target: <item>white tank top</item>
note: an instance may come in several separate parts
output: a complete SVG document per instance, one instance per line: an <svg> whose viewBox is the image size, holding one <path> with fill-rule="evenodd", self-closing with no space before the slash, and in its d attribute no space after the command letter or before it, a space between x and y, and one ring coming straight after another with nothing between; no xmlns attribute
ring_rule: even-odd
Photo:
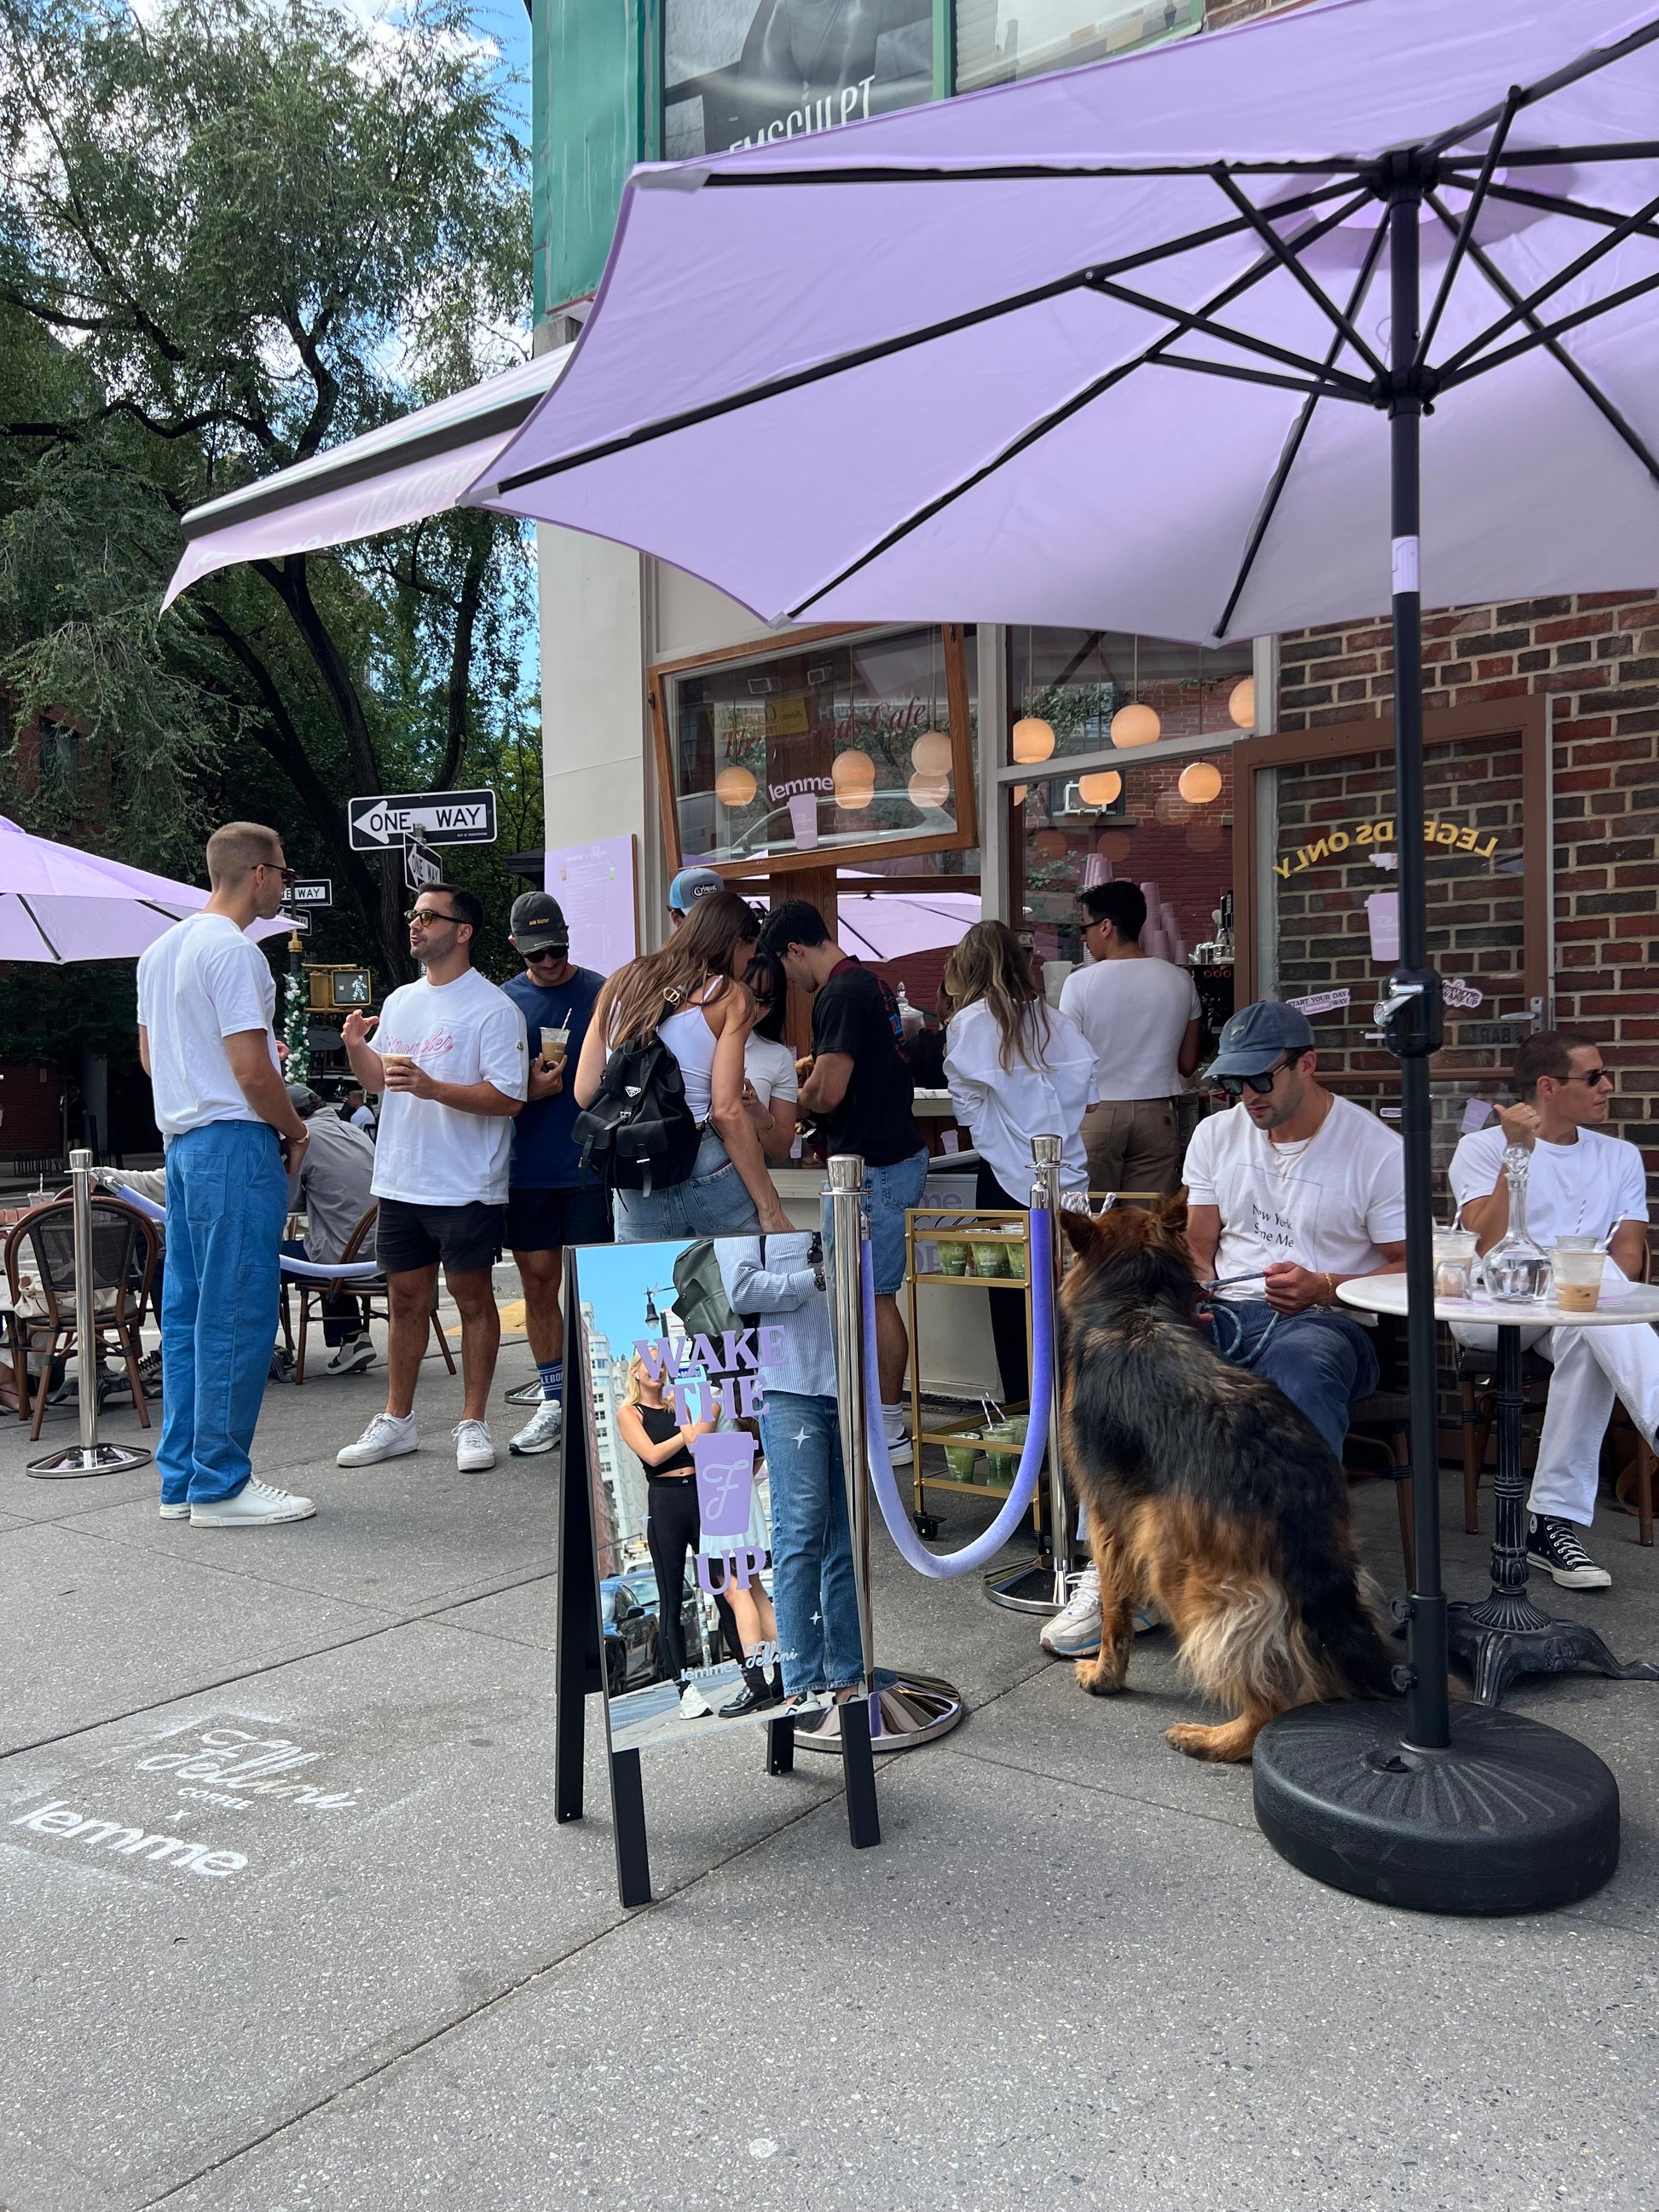
<svg viewBox="0 0 1659 2212"><path fill-rule="evenodd" d="M717 1041L702 1009L705 1000L721 988L721 979L715 978L700 989L688 1004L658 1024L658 1036L674 1054L682 1072L688 1109L699 1124L708 1121L712 1102L712 1075Z"/></svg>

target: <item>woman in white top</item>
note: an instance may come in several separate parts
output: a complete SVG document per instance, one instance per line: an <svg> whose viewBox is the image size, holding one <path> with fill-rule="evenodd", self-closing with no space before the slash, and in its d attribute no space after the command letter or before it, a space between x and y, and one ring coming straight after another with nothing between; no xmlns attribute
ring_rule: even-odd
<svg viewBox="0 0 1659 2212"><path fill-rule="evenodd" d="M745 1046L744 1101L769 1161L785 1164L792 1158L796 1136L799 1079L794 1054L783 1040L787 987L781 964L773 955L757 952L745 977L756 1014Z"/></svg>
<svg viewBox="0 0 1659 2212"><path fill-rule="evenodd" d="M761 925L758 915L733 893L724 892L702 897L666 945L624 966L609 978L599 997L578 1064L574 1088L579 1106L589 1106L599 1091L608 1053L622 1043L636 1043L655 1034L673 1053L684 1078L688 1109L703 1129L692 1173L682 1182L643 1193L618 1188L614 1192L616 1241L628 1243L763 1231L784 1234L791 1226L769 1177L758 1136L744 1103L744 1054L753 1010L744 982Z"/></svg>
<svg viewBox="0 0 1659 2212"><path fill-rule="evenodd" d="M1032 1182L1030 1136L1054 1133L1062 1137L1061 1182L1066 1188L1086 1188L1088 1170L1080 1133L1084 1112L1094 1098L1095 1053L1074 1022L1048 1006L1033 976L1030 957L1005 923L988 920L973 926L953 952L944 973L944 991L951 1006L944 1068L957 1120L967 1127L980 1159L975 1199L980 1207L1026 1207ZM992 1292L991 1318L1006 1398L1021 1400L1030 1394L1024 1293Z"/></svg>

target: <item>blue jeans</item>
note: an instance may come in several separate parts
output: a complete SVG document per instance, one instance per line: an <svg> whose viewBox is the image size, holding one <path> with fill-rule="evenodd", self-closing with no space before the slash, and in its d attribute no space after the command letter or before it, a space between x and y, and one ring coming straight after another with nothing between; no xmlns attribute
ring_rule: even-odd
<svg viewBox="0 0 1659 2212"><path fill-rule="evenodd" d="M251 1474L251 1445L264 1393L278 1316L280 1243L287 1206L287 1181L276 1132L264 1122L214 1122L173 1138L167 1151L167 1265L161 1316L164 1419L156 1455L163 1503L211 1503L239 1494Z"/></svg>
<svg viewBox="0 0 1659 2212"><path fill-rule="evenodd" d="M1210 1324L1218 1347L1227 1358L1253 1367L1255 1372L1274 1383L1319 1431L1340 1461L1347 1431L1349 1405L1377 1389L1379 1369L1370 1332L1347 1315L1324 1311L1277 1316L1266 1301L1216 1300L1220 1322Z"/></svg>
<svg viewBox="0 0 1659 2212"><path fill-rule="evenodd" d="M858 1685L862 1680L862 1650L836 1400L832 1397L768 1390L758 1424L768 1468L772 1522L773 1596L785 1690L790 1694Z"/></svg>
<svg viewBox="0 0 1659 2212"><path fill-rule="evenodd" d="M866 1166L863 1187L864 1206L870 1222L872 1269L877 1296L896 1295L905 1278L905 1211L921 1206L931 1160L925 1149L903 1160L878 1167ZM833 1253L833 1213L828 1193L823 1200L822 1227L826 1255Z"/></svg>
<svg viewBox="0 0 1659 2212"><path fill-rule="evenodd" d="M615 1243L626 1243L666 1241L686 1237L720 1237L757 1232L760 1221L755 1204L716 1131L706 1127L690 1176L684 1182L647 1193L617 1188L613 1193Z"/></svg>

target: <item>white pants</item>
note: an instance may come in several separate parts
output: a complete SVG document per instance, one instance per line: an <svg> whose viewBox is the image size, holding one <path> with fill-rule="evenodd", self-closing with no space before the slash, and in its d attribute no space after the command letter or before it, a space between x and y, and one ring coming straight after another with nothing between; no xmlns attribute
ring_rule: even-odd
<svg viewBox="0 0 1659 2212"><path fill-rule="evenodd" d="M1600 1447L1616 1398L1623 1403L1651 1447L1659 1431L1659 1338L1646 1322L1625 1326L1521 1331L1522 1350L1534 1350L1554 1366L1528 1507L1530 1513L1562 1517L1588 1528L1593 1522L1598 1483ZM1496 1327L1470 1324L1453 1327L1456 1341L1473 1349L1494 1350L1498 1338Z"/></svg>

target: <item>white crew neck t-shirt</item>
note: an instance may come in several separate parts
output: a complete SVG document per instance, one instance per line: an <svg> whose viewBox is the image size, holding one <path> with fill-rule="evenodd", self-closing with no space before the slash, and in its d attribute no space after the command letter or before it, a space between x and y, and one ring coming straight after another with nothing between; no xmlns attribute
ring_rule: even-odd
<svg viewBox="0 0 1659 2212"><path fill-rule="evenodd" d="M527 1091L527 1048L524 1017L506 994L473 969L438 987L423 979L390 994L371 1041L376 1051L409 1054L435 1081L463 1085L488 1081L506 1096L523 1100ZM382 1095L372 1190L376 1197L432 1206L505 1203L508 1192L512 1117L471 1114L389 1088Z"/></svg>
<svg viewBox="0 0 1659 2212"><path fill-rule="evenodd" d="M744 1073L763 1105L769 1107L774 1100L792 1103L799 1098L799 1081L794 1054L787 1044L750 1034L744 1042Z"/></svg>
<svg viewBox="0 0 1659 2212"><path fill-rule="evenodd" d="M1526 1196L1527 1231L1534 1242L1547 1249L1560 1236L1587 1235L1605 1240L1622 1220L1649 1220L1646 1177L1641 1153L1633 1144L1583 1127L1571 1146L1536 1139L1530 1152ZM1491 1195L1498 1180L1506 1140L1500 1123L1462 1137L1453 1156L1448 1176L1457 1206Z"/></svg>
<svg viewBox="0 0 1659 2212"><path fill-rule="evenodd" d="M1200 1006L1190 972L1155 957L1103 960L1074 970L1062 983L1059 1009L1080 1028L1096 1055L1095 1085L1099 1103L1170 1098L1183 1090L1176 1057L1188 1023L1200 1017Z"/></svg>
<svg viewBox="0 0 1659 2212"><path fill-rule="evenodd" d="M1313 1137L1295 1146L1273 1146L1241 1103L1200 1121L1188 1150L1185 1171L1190 1204L1218 1206L1222 1224L1214 1277L1229 1284L1224 1297L1247 1300L1265 1295L1264 1268L1276 1261L1291 1261L1312 1271L1347 1276L1376 1272L1389 1264L1380 1245L1403 1241L1406 1236L1402 1139L1375 1116L1347 1100L1335 1096L1324 1123Z"/></svg>
<svg viewBox="0 0 1659 2212"><path fill-rule="evenodd" d="M137 966L137 1018L147 1035L156 1124L168 1139L216 1121L259 1121L235 1080L223 1040L233 1034L264 1030L273 1065L279 1065L274 1034L275 982L266 957L228 916L204 913L188 916L146 948Z"/></svg>

